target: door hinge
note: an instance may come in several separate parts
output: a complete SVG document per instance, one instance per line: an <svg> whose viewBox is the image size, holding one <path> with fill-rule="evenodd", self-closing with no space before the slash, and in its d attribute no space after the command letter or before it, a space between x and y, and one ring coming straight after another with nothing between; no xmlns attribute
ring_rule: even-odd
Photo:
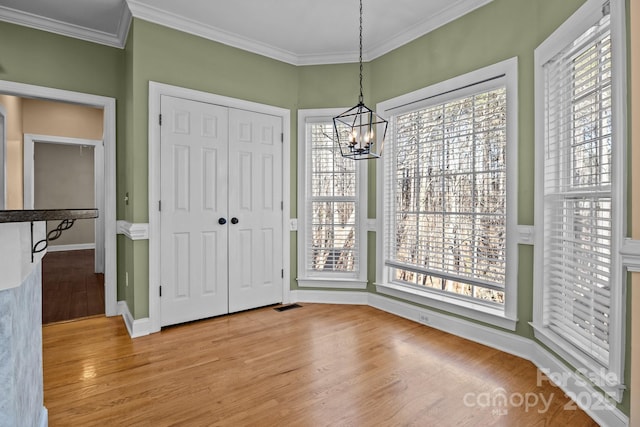
<svg viewBox="0 0 640 427"><path fill-rule="evenodd" d="M281 143L285 142L284 141L284 135L285 134L281 133Z"/></svg>
<svg viewBox="0 0 640 427"><path fill-rule="evenodd" d="M159 125L162 126L162 114L159 114Z"/></svg>
<svg viewBox="0 0 640 427"><path fill-rule="evenodd" d="M285 270L281 269L281 277L284 278L284 271Z"/></svg>
<svg viewBox="0 0 640 427"><path fill-rule="evenodd" d="M158 204L158 210L161 211L161 202L159 199Z"/></svg>
<svg viewBox="0 0 640 427"><path fill-rule="evenodd" d="M283 201L281 201L281 210L285 209L283 207Z"/></svg>
<svg viewBox="0 0 640 427"><path fill-rule="evenodd" d="M162 297L162 286L159 286L159 296Z"/></svg>

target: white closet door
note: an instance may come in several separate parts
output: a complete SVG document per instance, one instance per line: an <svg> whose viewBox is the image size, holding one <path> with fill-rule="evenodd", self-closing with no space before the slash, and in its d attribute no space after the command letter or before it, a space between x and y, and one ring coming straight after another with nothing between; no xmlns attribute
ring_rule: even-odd
<svg viewBox="0 0 640 427"><path fill-rule="evenodd" d="M282 120L278 117L241 110L230 109L229 116L229 312L234 312L275 303L282 302L282 206Z"/></svg>
<svg viewBox="0 0 640 427"><path fill-rule="evenodd" d="M228 202L227 184L228 170L228 109L210 104L166 96L161 97L162 124L161 129L161 258L161 322L163 326L228 313L228 224L219 224L220 217L227 220Z"/></svg>

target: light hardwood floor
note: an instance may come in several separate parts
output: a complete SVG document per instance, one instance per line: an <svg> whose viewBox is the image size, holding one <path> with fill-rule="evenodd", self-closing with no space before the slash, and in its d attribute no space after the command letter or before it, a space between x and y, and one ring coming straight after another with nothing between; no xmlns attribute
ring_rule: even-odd
<svg viewBox="0 0 640 427"><path fill-rule="evenodd" d="M530 362L366 306L303 304L301 308L279 312L270 307L163 329L161 333L130 340L121 318L99 317L43 326L45 406L49 409L49 426L207 426L211 425L300 426L596 426L595 422L570 402L559 389L544 381L539 385L537 370ZM520 397L534 403L533 396L538 396L538 405L527 407ZM501 393L513 404L503 407ZM495 401L495 405L486 405L487 399Z"/></svg>

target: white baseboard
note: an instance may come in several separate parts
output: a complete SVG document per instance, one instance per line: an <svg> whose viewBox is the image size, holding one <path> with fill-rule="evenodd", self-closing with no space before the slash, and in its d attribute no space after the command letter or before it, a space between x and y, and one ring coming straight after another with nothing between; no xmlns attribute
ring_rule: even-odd
<svg viewBox="0 0 640 427"><path fill-rule="evenodd" d="M150 322L149 318L138 319L134 319L129 310L127 303L124 301L118 301L118 314L122 315L128 332L131 338L135 338L148 335L150 334Z"/></svg>
<svg viewBox="0 0 640 427"><path fill-rule="evenodd" d="M444 314L419 306L413 305L377 294L369 294L369 305L373 307L396 315L443 331L505 352L528 360L531 353L532 341L514 334L485 326L456 317Z"/></svg>
<svg viewBox="0 0 640 427"><path fill-rule="evenodd" d="M540 371L552 373L546 377L553 379L556 378L562 379L556 385L575 402L575 406L579 407L583 410L601 426L618 427L625 427L629 425L629 418L615 406L615 401L606 399L605 395L579 376L559 359L539 344L535 343L534 352L529 359Z"/></svg>
<svg viewBox="0 0 640 427"><path fill-rule="evenodd" d="M618 427L627 427L630 419L613 404L606 403L601 392L570 369L559 359L535 341L511 333L417 306L376 294L365 292L306 290L291 291L291 302L367 305L381 310L446 332L508 353L532 362L542 372L548 372L552 378L562 378L562 381L556 384L561 390L573 399L575 403L598 423L603 426Z"/></svg>
<svg viewBox="0 0 640 427"><path fill-rule="evenodd" d="M41 412L40 419L40 423L37 425L40 427L48 427L48 410L43 405Z"/></svg>
<svg viewBox="0 0 640 427"><path fill-rule="evenodd" d="M95 243L88 243L84 244L80 244L58 245L50 245L47 247L47 251L50 252L72 251L81 250L86 250L95 249Z"/></svg>
<svg viewBox="0 0 640 427"><path fill-rule="evenodd" d="M337 304L368 305L368 292L346 291L333 291L311 290L305 290L300 289L290 291L290 299L292 303L299 302L316 303Z"/></svg>

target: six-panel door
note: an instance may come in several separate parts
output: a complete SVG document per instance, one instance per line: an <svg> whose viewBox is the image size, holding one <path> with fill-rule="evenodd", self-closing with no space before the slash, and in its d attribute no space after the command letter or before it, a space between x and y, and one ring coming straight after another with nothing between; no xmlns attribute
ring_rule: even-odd
<svg viewBox="0 0 640 427"><path fill-rule="evenodd" d="M278 117L162 95L161 108L163 120L161 135L161 324L165 326L266 305L282 301L282 166L281 121Z"/></svg>

